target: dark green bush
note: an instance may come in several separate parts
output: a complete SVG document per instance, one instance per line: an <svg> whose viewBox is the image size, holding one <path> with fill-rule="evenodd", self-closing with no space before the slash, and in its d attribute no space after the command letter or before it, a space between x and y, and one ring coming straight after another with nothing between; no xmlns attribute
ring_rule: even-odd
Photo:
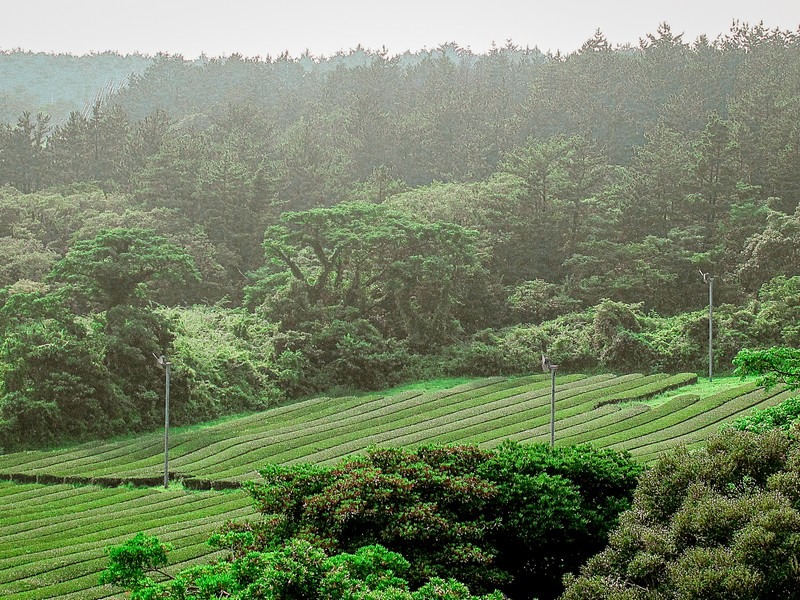
<svg viewBox="0 0 800 600"><path fill-rule="evenodd" d="M360 390L376 390L394 385L402 381L413 362L412 356L404 344L393 339L384 338L372 324L363 319L344 320L336 319L329 323L317 322L308 325L305 331L287 331L276 337L279 370L276 383L290 396L310 394L337 388Z"/></svg>
<svg viewBox="0 0 800 600"><path fill-rule="evenodd" d="M498 588L513 598L554 598L561 590L561 576L602 548L619 512L627 507L641 468L624 454L587 448L551 449L547 446L507 443L492 452L472 447L423 447L416 450L374 449L361 456L346 459L333 467L300 466L294 467L271 466L262 471L265 482L249 485L265 520L259 523L230 526L225 535L239 555L297 537L308 539L336 552L353 552L364 545L380 544L403 555L411 564L409 580L415 586L432 577L455 578L479 593ZM238 542L243 534L251 541L243 546Z"/></svg>
<svg viewBox="0 0 800 600"><path fill-rule="evenodd" d="M667 454L643 475L634 495L633 508L621 516L619 525L611 534L608 548L588 561L578 577L568 576L564 600L591 598L636 599L665 598L744 598L763 599L800 597L797 581L797 556L800 551L800 496L796 491L800 441L783 431L773 430L762 434L730 429L711 439L705 449L692 453L678 449Z"/></svg>

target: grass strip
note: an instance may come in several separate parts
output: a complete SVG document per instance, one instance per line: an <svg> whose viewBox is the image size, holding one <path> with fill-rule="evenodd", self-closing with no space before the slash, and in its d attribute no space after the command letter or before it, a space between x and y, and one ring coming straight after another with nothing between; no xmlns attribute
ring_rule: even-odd
<svg viewBox="0 0 800 600"><path fill-rule="evenodd" d="M698 376L694 373L680 373L672 376L664 376L658 380L645 386L617 394L613 394L602 400L600 404L613 403L618 403L649 399L665 392L696 383Z"/></svg>
<svg viewBox="0 0 800 600"><path fill-rule="evenodd" d="M276 463L293 461L307 455L307 460L311 462L333 459L362 450L370 445L385 443L398 436L398 431L403 434L413 430L417 431L430 427L432 423L439 423L443 421L456 421L468 414L484 414L498 407L515 404L523 399L541 396L546 393L546 384L540 382L534 385L516 389L513 393L493 394L485 396L474 396L457 403L441 403L424 411L411 411L404 419L398 419L398 415L388 414L381 419L353 423L350 427L337 429L335 433L329 432L304 445L290 443L281 454L264 455L264 459ZM575 386L583 385L592 378L582 377L573 379L569 385ZM236 473L217 473L218 476L230 476ZM603 376L595 379L607 379ZM487 398L493 399L487 404Z"/></svg>
<svg viewBox="0 0 800 600"><path fill-rule="evenodd" d="M701 414L719 406L730 400L753 391L757 386L752 381L733 388L731 388L710 396L698 399L684 406L676 406L676 401L684 402L681 395L649 412L649 418L646 422L612 432L603 432L603 436L593 437L582 441L588 441L599 447L615 447L635 437L647 435L660 431L667 427L697 418Z"/></svg>

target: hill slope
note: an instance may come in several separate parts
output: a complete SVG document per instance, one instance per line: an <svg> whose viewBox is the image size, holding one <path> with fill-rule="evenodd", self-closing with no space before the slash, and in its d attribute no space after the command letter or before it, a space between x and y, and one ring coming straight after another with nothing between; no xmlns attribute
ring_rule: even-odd
<svg viewBox="0 0 800 600"><path fill-rule="evenodd" d="M56 451L25 452L0 456L0 478L10 480L0 484L0 597L11 599L112 597L112 589L96 585L98 576L105 564L104 547L128 538L138 531L156 534L175 545L173 569L202 559L212 551L203 541L227 519L253 515L247 496L239 490L199 492L176 488L159 489L163 466L163 436L156 434ZM414 390L346 398L315 398L281 406L258 414L176 432L171 437L171 474L193 488L225 488L257 476L255 469L264 463L331 462L372 445L408 445L469 442L491 447L508 438L529 442L545 442L549 439L550 381L548 374L514 378L486 378L438 391ZM697 381L695 374L659 375L558 375L556 399L556 432L557 444L592 443L598 446L627 449L646 462L673 445L701 443L723 423L755 407L774 405L789 394L780 390L764 391L751 382L727 381L711 394L690 393L684 387ZM673 389L666 401L652 408L643 401ZM153 485L152 489L113 486L126 482ZM68 485L94 482L98 485Z"/></svg>

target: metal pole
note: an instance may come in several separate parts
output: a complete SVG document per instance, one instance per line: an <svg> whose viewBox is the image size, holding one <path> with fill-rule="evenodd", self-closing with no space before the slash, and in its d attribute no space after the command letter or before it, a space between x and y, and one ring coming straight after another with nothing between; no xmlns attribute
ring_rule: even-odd
<svg viewBox="0 0 800 600"><path fill-rule="evenodd" d="M171 363L165 361L164 364L166 372L165 413L164 451L164 488L167 489L169 484L169 408L170 386L170 371Z"/></svg>
<svg viewBox="0 0 800 600"><path fill-rule="evenodd" d="M709 288L709 319L708 342L709 364L708 368L709 376L709 381L712 381L713 377L713 287L714 277L709 276L708 280Z"/></svg>
<svg viewBox="0 0 800 600"><path fill-rule="evenodd" d="M549 371L551 375L551 404L550 427L550 445L551 449L554 448L555 440L555 387L556 371L559 365L552 364L549 358L542 352L541 359L542 370L545 372Z"/></svg>
<svg viewBox="0 0 800 600"><path fill-rule="evenodd" d="M550 445L551 449L554 448L555 440L555 391L556 365L550 365L551 379L551 404L550 427Z"/></svg>
<svg viewBox="0 0 800 600"><path fill-rule="evenodd" d="M700 273L705 283L707 283L709 290L709 316L708 320L709 324L708 329L708 348L709 364L708 368L709 376L709 381L713 381L713 285L714 277L709 273L704 273L700 269Z"/></svg>

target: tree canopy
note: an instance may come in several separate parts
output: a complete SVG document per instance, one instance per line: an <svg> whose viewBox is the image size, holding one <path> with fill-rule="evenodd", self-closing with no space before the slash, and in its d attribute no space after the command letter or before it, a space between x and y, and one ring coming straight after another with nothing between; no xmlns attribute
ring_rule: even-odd
<svg viewBox="0 0 800 600"><path fill-rule="evenodd" d="M66 286L83 303L103 311L123 305L144 305L154 298L161 285L162 301L180 297L179 289L199 277L192 258L186 251L150 230L117 228L101 232L92 239L81 240L72 245L65 257L55 264L48 277L49 281Z"/></svg>
<svg viewBox="0 0 800 600"><path fill-rule="evenodd" d="M303 598L472 598L466 588L484 598L554 598L561 592L561 575L574 570L590 555L602 548L619 512L628 506L640 469L626 454L588 448L562 448L554 450L542 445L526 446L508 442L491 452L468 446L418 448L414 450L374 448L363 455L346 458L330 468L306 464L291 467L269 466L262 470L264 481L246 484L263 519L230 524L212 538L214 546L229 550L229 559L188 569L166 581L157 582L146 573L166 565L164 544L143 535L110 550L110 564L103 581L128 587L139 598L184 598L205 589L236 597Z"/></svg>
<svg viewBox="0 0 800 600"><path fill-rule="evenodd" d="M251 294L265 299L267 314L289 329L301 327L304 322L316 318L329 319L333 316L365 318L384 334L422 347L452 340L457 330L457 306L464 296L466 284L480 269L474 243L476 234L457 225L443 222L426 223L380 205L355 203L295 213L283 213L280 224L266 230L264 245L267 261L263 279L257 283Z"/></svg>
<svg viewBox="0 0 800 600"><path fill-rule="evenodd" d="M632 509L621 515L619 525L611 534L608 548L589 560L578 577L568 577L564 599L591 598L629 599L648 598L798 598L796 558L800 545L800 508L797 491L798 441L796 435L775 429L762 434L730 429L711 439L705 448L691 453L684 448L668 453L643 475L635 493Z"/></svg>

